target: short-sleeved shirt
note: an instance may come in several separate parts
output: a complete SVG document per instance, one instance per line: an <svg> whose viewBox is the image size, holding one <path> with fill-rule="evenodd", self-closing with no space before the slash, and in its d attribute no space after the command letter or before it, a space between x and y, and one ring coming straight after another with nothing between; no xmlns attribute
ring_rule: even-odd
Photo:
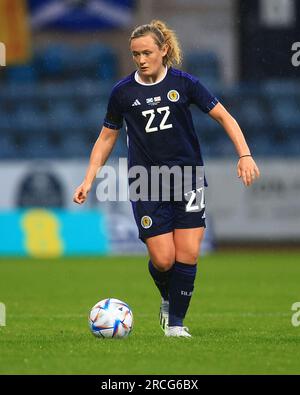
<svg viewBox="0 0 300 395"><path fill-rule="evenodd" d="M149 84L141 83L138 79L136 71L116 84L113 89L109 101L104 126L118 131L122 126L125 119L127 132L128 150L128 164L129 168L136 165L144 166L148 170L153 166L204 166L199 143L195 130L190 109L190 104L196 104L205 114L213 109L218 102L217 98L204 87L198 79L189 74L171 67L167 69L163 78L155 83Z"/></svg>

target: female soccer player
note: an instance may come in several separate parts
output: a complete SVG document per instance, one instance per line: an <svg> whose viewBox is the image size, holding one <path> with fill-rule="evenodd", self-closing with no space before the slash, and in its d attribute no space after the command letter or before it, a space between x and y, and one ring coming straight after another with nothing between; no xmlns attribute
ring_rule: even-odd
<svg viewBox="0 0 300 395"><path fill-rule="evenodd" d="M195 169L203 166L200 148L189 108L189 104L195 104L205 113L207 113L223 127L235 146L238 155L237 174L248 187L259 175L259 170L254 161L239 125L216 98L194 77L173 67L181 62L181 50L175 33L163 22L155 20L149 24L136 27L130 38L130 48L137 70L114 86L111 94L103 127L91 153L89 165L83 182L75 191L74 202L81 204L85 202L97 172L104 165L110 154L117 139L124 120L127 126L129 169L136 165L144 166L149 176L154 166L180 167L192 166L192 189L186 193L180 201L173 198L166 201L160 197L158 201L154 199L132 201L133 212L139 231L139 236L146 244L149 255L149 271L161 295L160 323L167 337L191 337L187 327L183 325L193 291L200 245L203 238L205 223L203 188L197 188L196 182L197 176ZM169 189L174 193L174 187Z"/></svg>

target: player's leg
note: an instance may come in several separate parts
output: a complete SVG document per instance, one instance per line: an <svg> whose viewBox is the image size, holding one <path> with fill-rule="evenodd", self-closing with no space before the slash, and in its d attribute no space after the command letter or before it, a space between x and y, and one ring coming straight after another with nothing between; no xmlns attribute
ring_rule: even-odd
<svg viewBox="0 0 300 395"><path fill-rule="evenodd" d="M202 240L203 240L205 228L203 226L201 227L185 229L175 229L174 233L175 255L176 261L182 262L186 262L187 264L192 265L196 263L199 256L201 244Z"/></svg>
<svg viewBox="0 0 300 395"><path fill-rule="evenodd" d="M145 241L147 246L150 258L148 266L149 267L149 271L161 295L162 299L159 316L161 328L165 330L168 324L169 316L169 284L175 258L175 247L173 237L173 231L168 233L148 238Z"/></svg>
<svg viewBox="0 0 300 395"><path fill-rule="evenodd" d="M173 231L166 233L155 236L149 237L145 240L151 261L156 270L158 270L161 272L165 272L169 271L172 267L175 259L175 247L174 242Z"/></svg>
<svg viewBox="0 0 300 395"><path fill-rule="evenodd" d="M183 336L188 337L190 336L183 326L183 322L187 312L193 292L197 269L197 261L201 242L204 234L205 222L205 208L202 188L202 196L199 192L199 197L191 204L185 200L174 202L173 206L175 215L174 218L174 233L175 255L175 261L169 287L169 329L166 333L167 336ZM175 328L174 335L170 332Z"/></svg>
<svg viewBox="0 0 300 395"><path fill-rule="evenodd" d="M173 220L174 214L172 205L168 202L150 201L138 201L132 203L133 210L136 222L139 229L139 236L142 241L146 243L150 258L149 265L148 263L150 273L163 298L167 301L168 297L167 280L173 265L175 258L175 249L173 239Z"/></svg>
<svg viewBox="0 0 300 395"><path fill-rule="evenodd" d="M148 263L149 271L161 295L162 299L160 310L160 323L163 329L164 329L168 321L168 290L169 278L172 271L172 266L175 260L175 248L173 240L173 220L174 214L172 205L167 202L138 201L132 203L134 216L139 230L139 236L142 241L146 243L150 258Z"/></svg>
<svg viewBox="0 0 300 395"><path fill-rule="evenodd" d="M204 227L197 227L199 228L181 229L175 229L174 232L175 256L175 261L173 268L172 276L169 287L169 328L174 327L174 328L183 327L183 322L187 312L193 292L197 269L197 261L201 243L204 233Z"/></svg>
<svg viewBox="0 0 300 395"><path fill-rule="evenodd" d="M159 290L161 295L164 300L168 300L169 286L169 278L172 271L173 266L175 259L175 247L173 239L173 232L168 233L148 238L145 240L150 258L148 266L151 275L156 285Z"/></svg>

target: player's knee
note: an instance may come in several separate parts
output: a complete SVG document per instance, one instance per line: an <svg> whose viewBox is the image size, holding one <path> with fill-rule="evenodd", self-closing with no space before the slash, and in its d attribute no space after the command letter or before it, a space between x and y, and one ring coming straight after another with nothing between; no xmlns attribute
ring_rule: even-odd
<svg viewBox="0 0 300 395"><path fill-rule="evenodd" d="M160 271L168 271L173 265L175 261L175 256L171 255L164 255L166 256L161 256L156 259L152 259L152 262L155 267Z"/></svg>
<svg viewBox="0 0 300 395"><path fill-rule="evenodd" d="M199 250L197 249L193 250L183 251L176 251L176 260L180 262L188 263L192 264L197 262L199 255Z"/></svg>
<svg viewBox="0 0 300 395"><path fill-rule="evenodd" d="M199 255L198 251L197 253L196 251L195 253L190 255L189 260L188 262L192 263L196 263L198 259Z"/></svg>

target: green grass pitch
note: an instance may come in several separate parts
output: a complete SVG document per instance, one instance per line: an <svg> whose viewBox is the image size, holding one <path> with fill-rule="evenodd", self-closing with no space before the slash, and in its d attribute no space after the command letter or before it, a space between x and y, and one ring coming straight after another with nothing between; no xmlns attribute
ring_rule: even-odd
<svg viewBox="0 0 300 395"><path fill-rule="evenodd" d="M237 253L217 253L201 258L199 262L195 291L185 323L193 335L192 339L165 338L158 324L159 295L148 273L146 257L124 257L74 258L53 260L15 259L0 259L0 301L6 305L6 326L0 327L0 374L300 374L300 328L292 325L292 304L300 301L300 253L268 252ZM134 328L128 339L99 339L92 336L87 325L87 316L90 309L97 301L109 297L114 297L126 301L132 308L134 316Z"/></svg>

